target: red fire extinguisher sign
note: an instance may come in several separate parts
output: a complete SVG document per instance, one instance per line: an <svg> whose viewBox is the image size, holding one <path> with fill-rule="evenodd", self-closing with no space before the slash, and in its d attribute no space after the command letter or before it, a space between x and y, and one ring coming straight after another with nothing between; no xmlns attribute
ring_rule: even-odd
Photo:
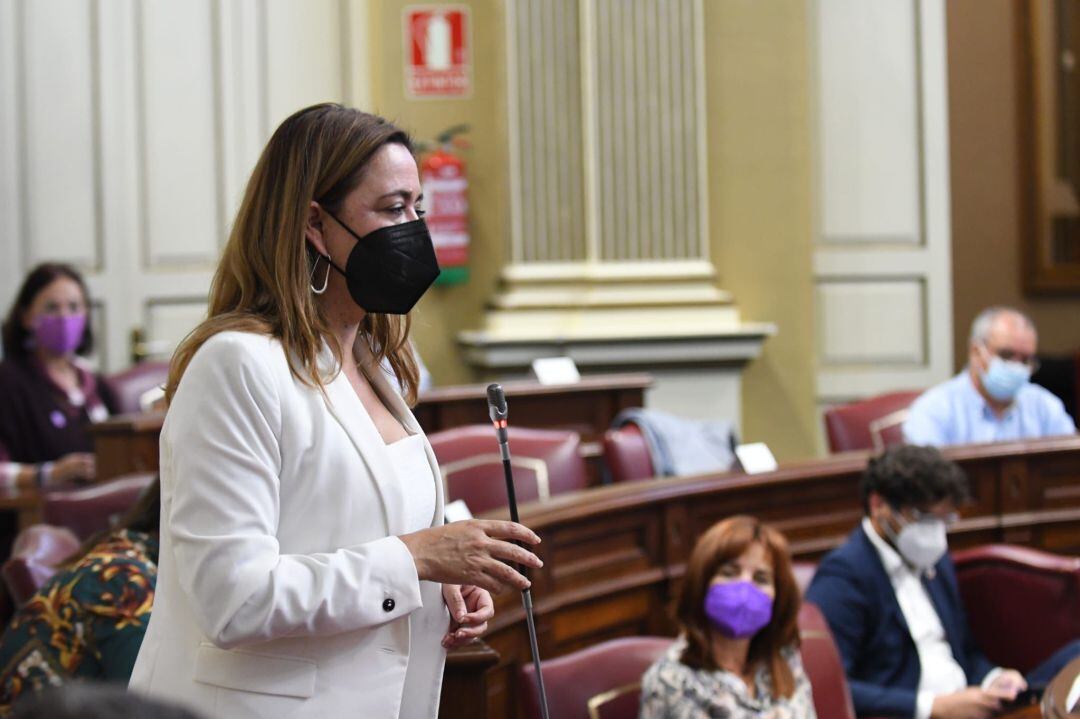
<svg viewBox="0 0 1080 719"><path fill-rule="evenodd" d="M424 155L421 164L421 175L426 213L425 217L442 272L439 278L441 284L461 282L467 279L467 270L469 239L467 185L464 160L452 150L452 138L465 128L453 128L439 137L439 146Z"/></svg>
<svg viewBox="0 0 1080 719"><path fill-rule="evenodd" d="M406 7L404 12L406 69L405 75L407 96L414 98L461 98L470 95L470 46L468 5L421 5Z"/></svg>

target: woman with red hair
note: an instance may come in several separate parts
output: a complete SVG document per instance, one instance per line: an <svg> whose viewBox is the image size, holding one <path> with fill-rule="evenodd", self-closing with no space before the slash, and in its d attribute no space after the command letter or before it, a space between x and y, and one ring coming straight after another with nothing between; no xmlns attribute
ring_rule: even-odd
<svg viewBox="0 0 1080 719"><path fill-rule="evenodd" d="M690 557L675 616L682 632L675 645L644 674L642 690L641 719L693 719L704 717L788 719L812 719L816 718L810 684L801 664L797 623L800 596L792 571L786 540L780 532L750 516L735 516L713 526L698 541Z"/></svg>

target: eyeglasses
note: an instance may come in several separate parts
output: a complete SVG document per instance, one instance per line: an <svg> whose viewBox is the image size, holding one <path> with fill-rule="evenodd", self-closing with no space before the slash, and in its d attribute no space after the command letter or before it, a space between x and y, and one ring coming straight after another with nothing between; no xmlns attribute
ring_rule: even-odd
<svg viewBox="0 0 1080 719"><path fill-rule="evenodd" d="M984 347L990 355L994 355L1007 362L1016 362L1024 365L1028 367L1032 373L1036 372L1040 366L1039 360L1034 356L1016 352L1008 348L1004 348L999 350L994 350L984 343Z"/></svg>
<svg viewBox="0 0 1080 719"><path fill-rule="evenodd" d="M911 521L916 523L942 521L948 527L955 525L959 520L959 514L956 512L950 512L944 515L939 515L932 512L924 512L913 507L910 511L911 517ZM902 518L907 519L898 510L896 514L900 514Z"/></svg>

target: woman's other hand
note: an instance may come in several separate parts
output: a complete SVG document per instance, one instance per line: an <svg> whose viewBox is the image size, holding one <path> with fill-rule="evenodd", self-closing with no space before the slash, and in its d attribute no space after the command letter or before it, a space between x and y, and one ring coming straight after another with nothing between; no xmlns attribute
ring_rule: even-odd
<svg viewBox="0 0 1080 719"><path fill-rule="evenodd" d="M51 471L42 486L48 486L83 481L90 481L96 478L96 460L94 455L90 453L71 453L62 457L53 464Z"/></svg>
<svg viewBox="0 0 1080 719"><path fill-rule="evenodd" d="M488 591L476 586L444 584L443 589L444 600L451 615L449 630L442 640L442 646L447 649L453 649L467 644L483 635L487 628L487 623L494 615L493 601Z"/></svg>
<svg viewBox="0 0 1080 719"><path fill-rule="evenodd" d="M532 552L511 542L516 541L531 545L539 544L541 538L521 524L498 520L465 520L419 531L399 537L413 556L420 579L445 584L472 585L498 594L507 587L522 590L530 586L529 580L502 560L533 568L540 568L544 564Z"/></svg>

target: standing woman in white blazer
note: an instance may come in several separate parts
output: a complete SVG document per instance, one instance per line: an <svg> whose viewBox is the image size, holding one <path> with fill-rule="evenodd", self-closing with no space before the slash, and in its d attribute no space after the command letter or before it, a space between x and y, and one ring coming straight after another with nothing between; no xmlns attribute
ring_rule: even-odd
<svg viewBox="0 0 1080 719"><path fill-rule="evenodd" d="M416 399L417 367L408 339L409 311L439 273L420 207L421 189L409 138L383 118L328 103L297 112L278 127L253 171L210 293L208 318L182 343L173 360L167 391L169 406L161 437L162 518L159 575L152 618L130 682L131 690L181 701L212 718L428 718L437 714L446 649L479 637L493 613L489 590L526 587L529 582L500 559L539 568L540 559L511 540L535 545L540 539L520 524L490 521L443 523L443 490L434 454L402 397L379 366L385 358L408 400Z"/></svg>

